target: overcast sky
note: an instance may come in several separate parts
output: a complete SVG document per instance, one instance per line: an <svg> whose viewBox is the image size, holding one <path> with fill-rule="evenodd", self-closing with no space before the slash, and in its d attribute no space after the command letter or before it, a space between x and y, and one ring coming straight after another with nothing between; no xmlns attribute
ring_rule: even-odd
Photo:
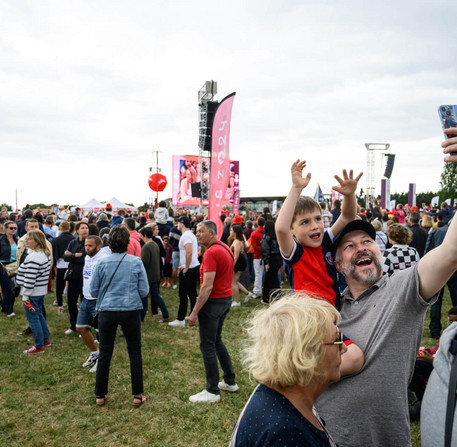
<svg viewBox="0 0 457 447"><path fill-rule="evenodd" d="M333 175L345 167L366 172L366 142L390 143L396 159L391 182L391 192L407 192L408 183L416 183L417 192L437 190L443 165L440 143L443 139L437 113L439 104L457 104L456 1L295 1L289 0L175 1L136 0L124 1L18 1L0 0L0 107L1 201L14 205L17 186L19 207L35 202L83 204L93 197L103 202L114 197L139 206L152 195L147 185L153 150L162 151L162 167L170 185L158 199L171 197L171 155L198 154L198 117L197 92L206 80L218 81L218 100L235 91L230 144L231 159L240 160L240 196L286 195L290 186L290 164L297 158L306 159L314 179L305 192L313 196L317 180L326 192L335 182ZM382 155L377 154L377 185L380 181ZM359 183L365 190L366 174Z"/></svg>

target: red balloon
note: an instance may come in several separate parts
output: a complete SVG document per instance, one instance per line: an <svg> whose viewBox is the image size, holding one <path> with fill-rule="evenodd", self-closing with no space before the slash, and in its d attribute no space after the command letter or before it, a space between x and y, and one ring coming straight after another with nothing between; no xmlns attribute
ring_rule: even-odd
<svg viewBox="0 0 457 447"><path fill-rule="evenodd" d="M167 185L167 180L165 176L159 173L155 173L150 176L148 180L149 187L154 191L159 192L164 190Z"/></svg>

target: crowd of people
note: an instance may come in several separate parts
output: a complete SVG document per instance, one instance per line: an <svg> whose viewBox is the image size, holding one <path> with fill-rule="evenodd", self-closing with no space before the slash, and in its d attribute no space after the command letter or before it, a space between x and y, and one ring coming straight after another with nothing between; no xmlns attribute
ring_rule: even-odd
<svg viewBox="0 0 457 447"><path fill-rule="evenodd" d="M427 377L419 376L418 360L433 362L432 351L419 350L426 310L431 305L430 338L438 339L441 334L441 309L444 286L448 286L453 306L457 306L457 219L453 219L456 209L444 201L439 210L398 204L393 210L383 209L375 199L364 208L357 204L355 193L361 176L344 169L334 189L343 197L329 206L302 195L312 175L303 173L307 162L298 160L291 166L291 189L277 214L266 207L261 215L248 210L233 216L225 208L221 214L224 232L218 236L217 225L203 214L177 213L163 201L146 216L106 210L84 214L63 210L47 216L26 208L21 214L0 210L0 259L1 309L8 319L15 317L15 298L20 295L29 326L21 334L33 334L34 344L24 354L41 354L51 343L43 299L55 278L57 312L63 313L65 295L70 324L65 334L79 333L90 354L83 366L96 374L95 396L97 406L106 404L110 364L118 325L125 337L130 360L133 406L144 404L141 341L141 325L147 313L150 296L152 315L161 315L161 322L177 329L198 324L201 352L207 378L204 390L189 397L189 402L219 402L220 391L235 392L239 389L231 358L222 338L224 322L231 308L238 308L256 298L263 306L254 311L248 331L250 344L245 353L245 365L258 384L235 425L230 443L234 446L291 445L389 446L410 445L408 389L421 401ZM160 288L177 289L179 308L175 319L171 319ZM219 363L223 371L223 381L219 381Z"/></svg>

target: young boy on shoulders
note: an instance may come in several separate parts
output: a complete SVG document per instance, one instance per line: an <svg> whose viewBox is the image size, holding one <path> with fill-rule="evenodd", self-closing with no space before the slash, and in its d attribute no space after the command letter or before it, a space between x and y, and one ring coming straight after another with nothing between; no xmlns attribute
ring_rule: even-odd
<svg viewBox="0 0 457 447"><path fill-rule="evenodd" d="M289 271L289 283L295 291L302 291L308 295L324 299L339 308L340 295L339 291L338 276L331 254L333 240L344 227L348 223L356 218L357 205L355 195L358 181L361 177L362 173L353 179L353 171L349 170L349 175L343 169L343 178L334 175L340 185L332 188L344 196L341 215L333 225L325 231L322 216L321 208L318 202L311 197L301 196L301 192L308 184L311 178L310 172L304 178L302 172L307 162L298 160L291 166L292 186L279 214L276 224L276 233L281 252ZM341 367L342 375L355 374L362 368L364 359L362 351L349 340L345 340L348 350L342 358L342 363Z"/></svg>

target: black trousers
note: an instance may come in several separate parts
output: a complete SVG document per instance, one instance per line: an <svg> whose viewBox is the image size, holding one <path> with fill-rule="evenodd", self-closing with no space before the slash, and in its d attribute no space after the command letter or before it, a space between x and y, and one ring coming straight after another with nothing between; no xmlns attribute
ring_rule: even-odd
<svg viewBox="0 0 457 447"><path fill-rule="evenodd" d="M83 280L75 279L77 280L70 280L68 284L67 298L69 314L70 318L70 328L74 331L76 331L76 324L78 312L77 304L78 300L78 297L83 297L82 291L83 285Z"/></svg>
<svg viewBox="0 0 457 447"><path fill-rule="evenodd" d="M200 341L200 346L206 374L206 388L208 392L215 394L221 394L218 387L219 375L218 360L221 365L223 372L224 381L229 385L235 385L235 374L231 359L226 347L221 337L224 321L231 307L232 297L215 299L208 299L198 314Z"/></svg>
<svg viewBox="0 0 457 447"><path fill-rule="evenodd" d="M65 283L64 276L67 269L56 268L57 273L56 274L56 299L59 307L63 307L63 292L65 287Z"/></svg>
<svg viewBox="0 0 457 447"><path fill-rule="evenodd" d="M427 360L416 359L414 370L413 377L409 385L409 389L415 393L418 400L422 401L424 393L426 388L426 384L433 369L433 363L426 361Z"/></svg>
<svg viewBox="0 0 457 447"><path fill-rule="evenodd" d="M277 254L273 254L270 256L269 271L265 272L265 276L262 300L264 302L270 302L270 296L273 291L279 289L280 285L278 277L278 272L280 268L282 261L281 255Z"/></svg>
<svg viewBox="0 0 457 447"><path fill-rule="evenodd" d="M186 315L188 306L188 298L190 302L190 312L192 312L196 302L197 292L196 288L200 270L200 266L189 269L185 275L184 275L182 271L179 274L179 294L180 302L179 306L177 320L183 321Z"/></svg>
<svg viewBox="0 0 457 447"><path fill-rule="evenodd" d="M141 326L140 309L133 311L104 311L100 312L98 321L100 342L99 347L100 354L99 355L96 376L95 395L102 397L108 393L109 372L116 336L117 328L120 324L127 343L127 348L130 360L130 367L132 387L132 395L139 395L143 393L143 370L141 348Z"/></svg>

